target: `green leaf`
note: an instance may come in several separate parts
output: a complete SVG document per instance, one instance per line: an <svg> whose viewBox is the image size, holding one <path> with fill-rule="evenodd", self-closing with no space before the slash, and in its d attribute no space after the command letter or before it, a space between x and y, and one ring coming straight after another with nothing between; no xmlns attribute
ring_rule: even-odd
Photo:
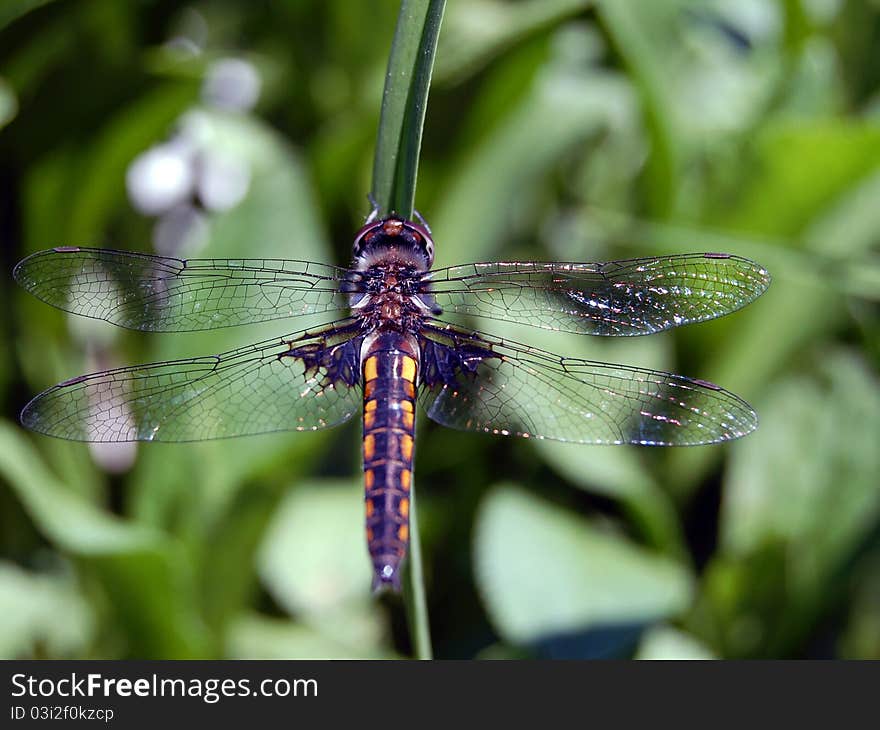
<svg viewBox="0 0 880 730"><path fill-rule="evenodd" d="M250 180L247 193L240 203L229 210L211 217L210 236L204 251L198 255L241 257L282 257L309 260L329 260L332 254L320 214L320 209L309 179L310 174L299 152L281 135L264 122L254 117L195 107L182 116L178 124L197 145L229 161L246 167Z"/></svg>
<svg viewBox="0 0 880 730"><path fill-rule="evenodd" d="M880 602L880 550L875 546L859 563L853 572L853 577L850 583L853 596L846 627L840 640L840 654L843 659L880 659Z"/></svg>
<svg viewBox="0 0 880 730"><path fill-rule="evenodd" d="M768 128L754 142L751 163L743 166L747 179L737 190L737 199L732 201L729 195L716 202L710 213L711 225L727 230L767 236L796 236L820 212L830 209L840 198L874 173L880 165L880 126L868 121L847 121L834 119L778 123ZM828 241L822 246L833 246L833 241Z"/></svg>
<svg viewBox="0 0 880 730"><path fill-rule="evenodd" d="M687 553L678 517L673 502L647 468L636 448L593 447L542 440L535 442L535 447L547 465L564 476L574 484L588 492L610 496L619 500L641 535L649 544L673 556L681 556Z"/></svg>
<svg viewBox="0 0 880 730"><path fill-rule="evenodd" d="M443 33L440 38L438 58L435 71L435 79L439 82L473 74L493 58L526 38L594 5L596 0L526 0L515 3L501 2L497 0L472 0L466 3L454 3L450 8Z"/></svg>
<svg viewBox="0 0 880 730"><path fill-rule="evenodd" d="M321 481L302 485L288 495L277 510L265 535L258 557L258 571L265 587L279 605L311 627L351 647L364 649L377 646L382 632L371 598L372 567L368 556L364 531L363 486L353 479L344 481Z"/></svg>
<svg viewBox="0 0 880 730"><path fill-rule="evenodd" d="M656 0L647 4L636 0L606 0L598 4L599 14L629 69L642 99L652 151L647 170L647 193L654 214L663 219L672 210L681 172L683 156L682 143L672 111L674 104L671 82L678 75L671 73L672 68L681 68L681 33L677 26L682 10L683 0Z"/></svg>
<svg viewBox="0 0 880 730"><path fill-rule="evenodd" d="M48 4L54 0L4 0L4 2L0 7L0 29L5 28L8 24L34 10Z"/></svg>
<svg viewBox="0 0 880 730"><path fill-rule="evenodd" d="M201 602L206 621L216 632L223 632L230 621L251 605L258 592L257 579L255 568L257 552L280 500L280 488L259 480L237 491L234 499L222 500L216 507L199 534L204 536L203 549L194 551L197 563L200 567Z"/></svg>
<svg viewBox="0 0 880 730"><path fill-rule="evenodd" d="M0 561L0 615L4 616L0 628L0 659L37 658L45 655L52 658L71 657L82 657L86 652L95 629L95 616L69 576L27 572L10 563Z"/></svg>
<svg viewBox="0 0 880 730"><path fill-rule="evenodd" d="M354 648L341 643L337 638L304 625L250 613L240 618L231 629L227 653L230 658L252 659L256 658L285 660L290 659L383 659L398 658L393 653L373 648Z"/></svg>
<svg viewBox="0 0 880 730"><path fill-rule="evenodd" d="M820 365L820 378L792 377L775 386L762 411L761 437L748 440L733 453L722 520L723 550L738 556L754 552L767 543L780 542L788 546L788 567L792 590L809 592L823 586L829 573L849 557L880 518L880 494L877 481L880 468L880 384L857 355L840 351L824 356ZM820 443L822 448L809 448Z"/></svg>
<svg viewBox="0 0 880 730"><path fill-rule="evenodd" d="M265 536L259 557L259 574L275 599L293 615L321 615L340 603L366 599L370 596L371 568L365 544L362 486L352 479L338 482L328 481L301 485L287 496L280 505Z"/></svg>
<svg viewBox="0 0 880 730"><path fill-rule="evenodd" d="M813 632L820 617L837 608L842 597L851 589L850 569L880 519L880 498L876 477L880 470L880 385L858 355L838 350L823 355L814 375L791 375L773 386L762 409L762 426L756 437L743 442L733 449L721 518L721 548L705 571L704 586L692 626L730 657L776 657L796 653Z"/></svg>
<svg viewBox="0 0 880 730"><path fill-rule="evenodd" d="M547 173L582 147L591 136L614 128L632 117L634 100L627 84L621 77L590 70L588 74L572 73L565 62L550 67L537 78L526 97L500 121L498 128L474 149L470 150L458 161L451 174L451 182L432 219L432 225L438 245L438 265L492 259L501 249L505 258L514 258L506 245L512 224L540 191ZM584 258L583 241L575 240L567 253L576 260Z"/></svg>
<svg viewBox="0 0 880 730"><path fill-rule="evenodd" d="M394 212L405 218L411 218L413 213L418 165L424 121L437 41L446 0L402 0L388 66L373 171L372 193L382 215Z"/></svg>
<svg viewBox="0 0 880 730"><path fill-rule="evenodd" d="M691 593L691 579L687 571L678 563L651 553L614 534L604 532L592 523L539 500L515 487L502 485L490 493L482 507L475 533L475 571L480 592L494 626L505 639L517 643L531 643L548 636L623 623L648 623L676 614L687 606Z"/></svg>
<svg viewBox="0 0 880 730"><path fill-rule="evenodd" d="M7 125L16 115L18 111L18 103L14 91L4 79L0 76L0 129Z"/></svg>
<svg viewBox="0 0 880 730"><path fill-rule="evenodd" d="M19 430L6 422L0 422L0 473L8 482L39 530L60 550L78 559L84 570L95 578L110 599L110 609L125 632L131 656L139 658L189 658L209 655L209 640L196 613L190 566L179 545L158 532L129 522L96 508L48 472L31 445Z"/></svg>
<svg viewBox="0 0 880 730"><path fill-rule="evenodd" d="M72 172L76 179L67 180L68 190L73 192L66 200L67 244L98 245L103 239L109 219L127 206L124 181L127 167L134 158L151 144L168 133L174 120L195 99L196 87L193 83L168 82L139 97L129 106L112 118L96 136L92 145L81 152L78 165Z"/></svg>
<svg viewBox="0 0 880 730"><path fill-rule="evenodd" d="M806 217L800 239L807 254L793 265L776 268L759 253L759 258L773 275L773 282L765 295L744 310L717 322L701 325L704 330L710 329L716 339L707 363L695 375L720 384L747 399L753 399L778 373L786 370L803 349L832 335L847 317L847 301L836 278L854 262L863 261L876 241L876 231L880 225L880 207L876 203L880 190L880 171L863 177L863 167L853 161L849 186L837 190L826 202L826 207L815 210L802 207L802 197L789 201ZM700 482L722 451L718 448L680 450L670 455L671 470L680 476L674 487L683 494ZM776 261L791 262L792 256L781 256ZM776 249L768 245L765 249L770 258ZM780 206L790 204L780 196ZM762 404L755 402L760 416ZM870 145L862 151L871 155ZM820 180L816 190L826 186Z"/></svg>
<svg viewBox="0 0 880 730"><path fill-rule="evenodd" d="M692 660L711 659L715 658L712 652L693 636L671 627L662 625L650 629L642 638L635 658L645 660Z"/></svg>

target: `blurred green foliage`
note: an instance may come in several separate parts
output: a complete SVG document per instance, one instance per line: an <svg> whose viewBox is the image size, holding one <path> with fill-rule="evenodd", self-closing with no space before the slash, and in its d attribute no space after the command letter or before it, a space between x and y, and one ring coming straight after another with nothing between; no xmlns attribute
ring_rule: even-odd
<svg viewBox="0 0 880 730"><path fill-rule="evenodd" d="M595 260L686 251L723 250L757 259L775 276L769 293L741 313L671 334L622 342L518 331L517 338L570 355L662 368L715 381L750 400L763 420L758 433L730 446L660 450L516 442L420 424L416 482L435 652L440 657L880 657L880 319L880 6L863 0L449 0L425 128L417 204L434 229L438 265L511 258ZM15 290L7 274L2 289L5 342L0 361L4 419L0 428L0 657L397 657L410 651L399 601L372 598L363 532L358 424L331 431L109 452L32 436L16 425L16 412L39 389L94 368L220 351L293 328L285 323L191 335L138 335L71 319ZM0 12L0 210L4 270L31 251L65 243L149 251L154 220L133 210L126 193L125 174L134 159L188 122L204 147L232 154L249 169L249 192L239 204L208 217L199 256L284 257L346 263L352 234L364 216L385 67L397 4L295 1L268 3L9 0ZM256 68L263 86L255 109L235 112L207 103L202 82L222 58L241 58Z"/></svg>

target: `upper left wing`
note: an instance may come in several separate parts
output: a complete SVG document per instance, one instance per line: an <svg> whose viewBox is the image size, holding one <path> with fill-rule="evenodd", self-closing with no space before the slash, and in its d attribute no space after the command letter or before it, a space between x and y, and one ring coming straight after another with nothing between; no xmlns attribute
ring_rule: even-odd
<svg viewBox="0 0 880 730"><path fill-rule="evenodd" d="M37 298L62 310L110 322L125 328L146 331L186 331L211 329L344 309L348 306L348 298L339 291L348 274L347 269L311 262L275 259L183 259L113 250L70 247L60 247L35 253L18 263L14 270L15 280Z"/></svg>

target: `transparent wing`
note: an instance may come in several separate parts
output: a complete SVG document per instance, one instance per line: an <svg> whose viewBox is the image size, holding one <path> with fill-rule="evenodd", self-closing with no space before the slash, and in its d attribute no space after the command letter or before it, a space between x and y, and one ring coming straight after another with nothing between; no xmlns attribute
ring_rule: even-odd
<svg viewBox="0 0 880 730"><path fill-rule="evenodd" d="M766 290L770 281L769 272L750 260L726 254L698 253L655 258L635 259L602 263L559 263L523 262L477 263L436 270L425 276L436 302L444 311L475 315L548 329L584 334L624 336L649 334L685 324L716 318L745 306Z"/></svg>
<svg viewBox="0 0 880 730"><path fill-rule="evenodd" d="M594 444L689 445L716 443L741 437L757 428L757 415L745 401L711 383L659 371L563 357L534 348L449 327L433 329L429 326L423 330L422 403L429 417L444 426L462 430Z"/></svg>
<svg viewBox="0 0 880 730"><path fill-rule="evenodd" d="M46 303L69 312L107 321L126 328L147 331L182 331L203 330L271 320L286 317L346 309L348 300L339 290L348 270L312 262L262 259L194 259L190 260L111 250L68 247L37 252L15 266L14 277L25 289Z"/></svg>
<svg viewBox="0 0 880 730"><path fill-rule="evenodd" d="M287 430L316 430L342 423L359 411L361 403L359 379L359 332L355 324L347 320L326 328L303 332L241 348L219 355L120 368L78 377L55 386L35 397L24 409L20 417L24 426L41 433L72 440L100 442L143 441L177 442L194 441Z"/></svg>

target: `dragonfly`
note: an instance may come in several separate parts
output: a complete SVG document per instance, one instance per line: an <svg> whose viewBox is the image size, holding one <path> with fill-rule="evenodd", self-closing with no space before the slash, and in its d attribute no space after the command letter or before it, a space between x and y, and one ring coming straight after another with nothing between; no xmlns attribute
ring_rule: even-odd
<svg viewBox="0 0 880 730"><path fill-rule="evenodd" d="M463 326L447 315L475 316L568 333L608 336L646 335L728 314L755 300L770 284L769 272L755 262L725 253L696 253L595 263L520 261L474 263L434 269L434 241L427 225L394 215L380 217L374 212L354 237L352 265L343 267L308 261L272 259L183 259L99 248L60 247L33 254L16 265L13 276L29 293L57 308L135 330L154 332L185 332L323 314L334 321L219 354L113 369L75 377L38 394L21 412L22 425L37 432L65 439L94 442L187 442L281 431L311 431L330 428L361 414L367 540L375 590L401 590L401 563L407 553L414 455L416 403L433 422L465 431L588 444L630 444L653 446L716 444L741 437L757 428L757 414L747 402L709 381L655 370L562 356Z"/></svg>

